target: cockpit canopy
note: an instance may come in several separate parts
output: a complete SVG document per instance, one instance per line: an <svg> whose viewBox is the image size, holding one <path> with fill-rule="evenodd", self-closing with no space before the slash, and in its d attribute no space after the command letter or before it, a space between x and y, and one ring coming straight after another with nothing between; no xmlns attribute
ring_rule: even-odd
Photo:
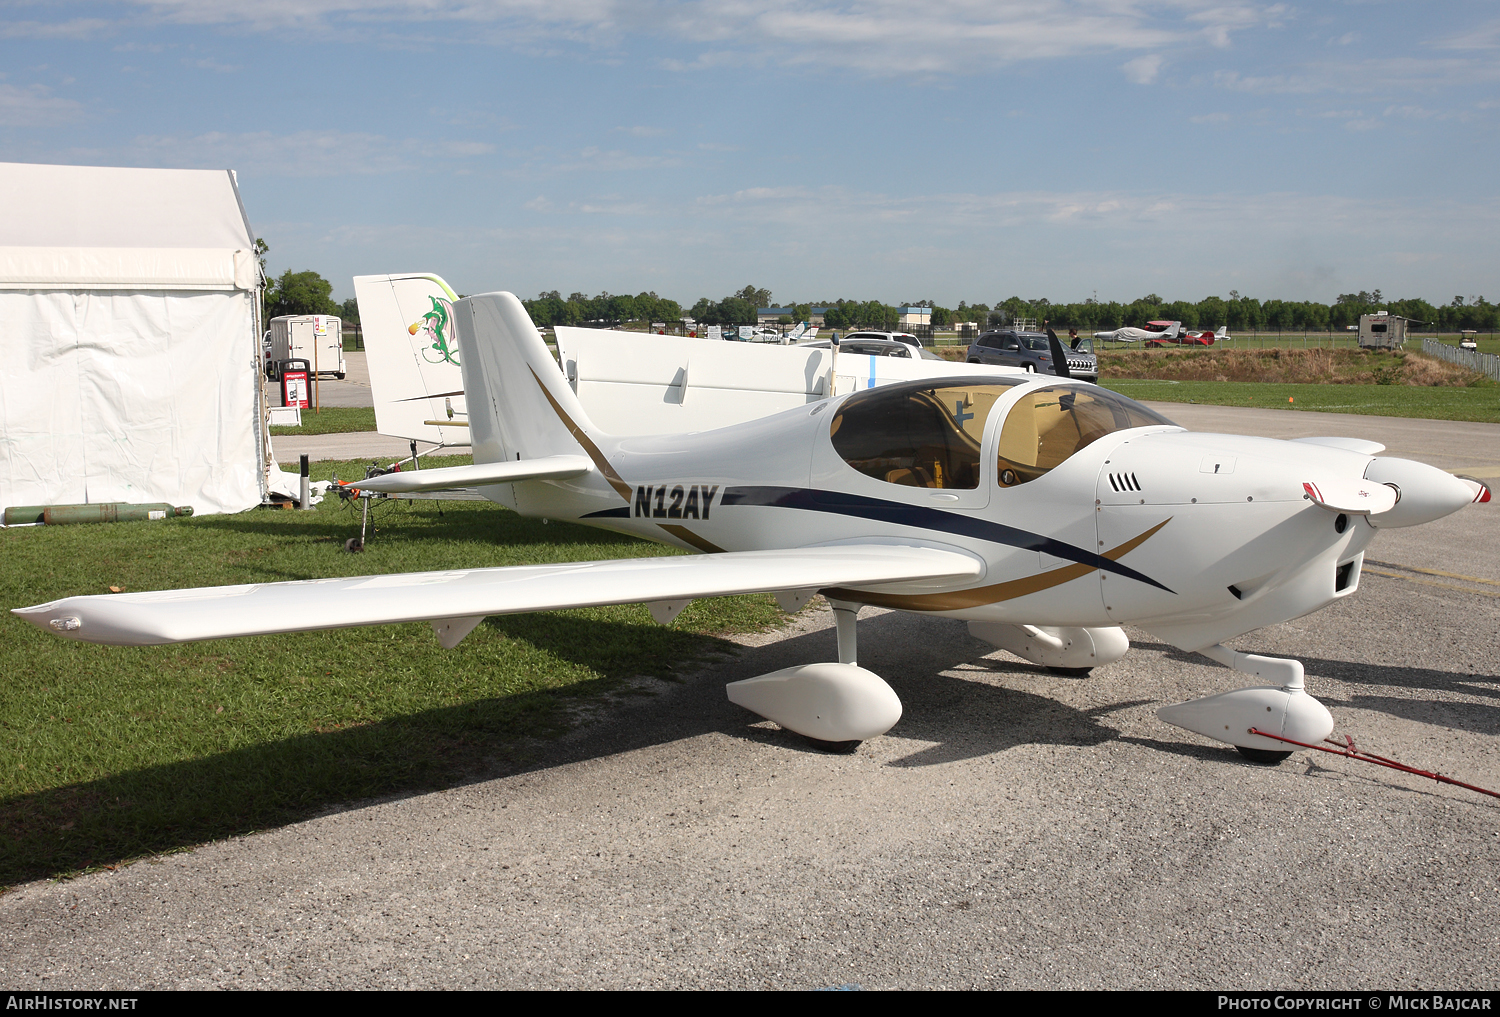
<svg viewBox="0 0 1500 1017"><path fill-rule="evenodd" d="M990 378L892 384L858 393L845 400L829 424L835 451L856 471L886 483L916 487L972 490L980 486L981 441L990 411L1011 387L1029 382L1022 376L1014 380ZM1010 409L1000 435L998 473L1001 486L1013 486L1039 477L1082 448L1110 432L1138 426L1172 423L1137 403L1104 389L1054 386L1027 393Z"/></svg>
<svg viewBox="0 0 1500 1017"><path fill-rule="evenodd" d="M998 479L1001 487L1011 487L1040 477L1082 449L1110 433L1140 426L1171 425L1171 421L1130 399L1106 389L1094 387L1054 386L1024 393L1007 415L998 440Z"/></svg>

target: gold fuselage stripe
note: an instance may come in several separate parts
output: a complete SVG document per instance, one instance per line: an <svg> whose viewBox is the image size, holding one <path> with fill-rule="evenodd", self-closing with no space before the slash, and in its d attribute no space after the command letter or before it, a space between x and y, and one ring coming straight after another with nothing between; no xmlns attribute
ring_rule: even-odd
<svg viewBox="0 0 1500 1017"><path fill-rule="evenodd" d="M620 476L608 461L600 449L588 436L567 414L553 397L534 370L527 366L547 400L570 433L582 447L613 489L629 504L631 497L632 489Z"/></svg>
<svg viewBox="0 0 1500 1017"><path fill-rule="evenodd" d="M706 553L723 553L724 549L696 534L684 526L677 524L658 524L662 530L677 538Z"/></svg>
<svg viewBox="0 0 1500 1017"><path fill-rule="evenodd" d="M842 588L820 590L826 597L875 606L914 611L946 611L967 609L1017 598L1057 586L1096 571L1092 565L1073 564L1028 577L992 585L950 592L914 595L887 594ZM1117 560L1142 544L1171 521L1171 516L1136 537L1104 553L1109 560Z"/></svg>

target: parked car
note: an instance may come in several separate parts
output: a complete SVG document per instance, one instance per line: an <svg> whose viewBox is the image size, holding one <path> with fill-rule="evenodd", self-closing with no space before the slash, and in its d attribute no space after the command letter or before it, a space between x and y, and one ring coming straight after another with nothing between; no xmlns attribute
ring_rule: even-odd
<svg viewBox="0 0 1500 1017"><path fill-rule="evenodd" d="M1034 373L1056 375L1048 336L1044 333L1012 330L985 332L969 348L966 358L967 363L1015 367ZM1092 351L1088 350L1065 350L1069 375L1084 380L1097 382L1098 376L1097 360Z"/></svg>
<svg viewBox="0 0 1500 1017"><path fill-rule="evenodd" d="M918 337L909 333L861 330L849 333L841 339L841 344L846 341L857 339L873 339L897 341L920 349L923 345Z"/></svg>
<svg viewBox="0 0 1500 1017"><path fill-rule="evenodd" d="M939 356L927 350L916 348L901 341L884 338L855 338L854 336L866 336L866 333L857 333L840 340L839 351L846 354L884 356L913 359L943 360ZM831 340L818 340L795 344L812 348L828 349L831 345Z"/></svg>
<svg viewBox="0 0 1500 1017"><path fill-rule="evenodd" d="M1099 375L1098 364L1091 337L1082 336L1073 340L1071 348L1068 352L1069 369L1072 377L1092 382L1097 384Z"/></svg>

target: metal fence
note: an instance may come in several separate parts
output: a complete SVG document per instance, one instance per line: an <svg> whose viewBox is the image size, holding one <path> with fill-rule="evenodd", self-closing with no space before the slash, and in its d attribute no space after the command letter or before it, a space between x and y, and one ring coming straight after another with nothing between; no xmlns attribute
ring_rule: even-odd
<svg viewBox="0 0 1500 1017"><path fill-rule="evenodd" d="M1483 373L1492 379L1500 381L1500 356L1462 349L1429 339L1423 339L1423 348L1424 353L1475 371Z"/></svg>

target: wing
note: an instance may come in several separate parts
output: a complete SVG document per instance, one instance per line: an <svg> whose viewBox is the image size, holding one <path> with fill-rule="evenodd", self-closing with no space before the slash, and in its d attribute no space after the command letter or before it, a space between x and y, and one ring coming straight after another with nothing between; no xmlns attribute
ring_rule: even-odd
<svg viewBox="0 0 1500 1017"><path fill-rule="evenodd" d="M348 482L347 487L381 493L399 493L469 487L534 479L558 479L583 475L594 469L591 461L585 456L558 455L533 459L422 470L418 469L383 475L365 480Z"/></svg>
<svg viewBox="0 0 1500 1017"><path fill-rule="evenodd" d="M454 646L486 616L636 602L680 604L699 597L949 579L971 579L983 573L981 561L958 553L915 546L843 545L824 547L388 575L77 597L12 611L44 630L75 640L118 645L150 645L229 637L418 621L432 621L444 645Z"/></svg>

